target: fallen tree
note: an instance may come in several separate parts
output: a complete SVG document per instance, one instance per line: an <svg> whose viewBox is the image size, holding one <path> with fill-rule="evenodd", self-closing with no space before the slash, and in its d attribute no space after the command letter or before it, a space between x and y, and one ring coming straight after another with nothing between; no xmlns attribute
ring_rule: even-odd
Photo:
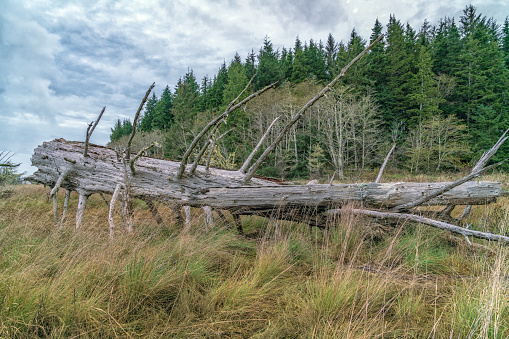
<svg viewBox="0 0 509 339"><path fill-rule="evenodd" d="M507 195L497 182L474 182L470 181L496 165L485 167L488 160L506 139L505 133L496 145L486 153L469 175L452 183L378 183L383 171L383 166L375 183L329 185L282 185L254 175L258 168L296 122L303 117L311 106L328 92L369 49L380 40L382 35L349 63L331 83L326 86L298 111L252 166L248 166L262 141L257 146L238 171L227 171L198 165L208 148L213 148L217 128L227 117L254 97L272 88L275 84L266 87L239 102L240 95L217 117L209 122L193 141L180 162L155 159L143 156L147 150L158 145L149 145L136 154L132 153L131 143L136 131L138 117L154 85L150 87L140 105L133 122L134 128L125 148L114 150L89 143L90 137L105 109L94 123L89 124L84 143L59 139L47 142L35 149L31 163L38 168L29 180L53 187L50 194L54 204L55 222L59 222L56 194L60 187L67 190L61 225L66 214L69 193L74 190L79 196L76 224L77 229L82 222L87 200L90 195L95 193L112 195L109 217L110 235L114 232L113 214L118 199L120 203L123 222L129 231L133 231L132 212L132 199L137 198L146 201L157 222L163 222L154 203L156 201L170 206L175 210L177 219L181 219L180 206L202 207L206 215L207 224L212 225L212 209L231 211L240 233L242 230L238 216L252 214L302 222L324 228L328 215L337 213L344 204L354 202L362 208L363 214L380 218L404 219L418 221L414 214L418 206L445 205L443 215L448 215L455 205L479 205L492 203L499 197ZM440 227L461 234L466 234L461 227L434 220L452 227ZM480 232L466 232L470 235L488 239L496 239ZM189 163L190 156L201 143L201 148L193 163ZM507 237L496 237L501 241L509 241ZM426 224L437 226L427 219ZM250 82L243 92L249 88Z"/></svg>

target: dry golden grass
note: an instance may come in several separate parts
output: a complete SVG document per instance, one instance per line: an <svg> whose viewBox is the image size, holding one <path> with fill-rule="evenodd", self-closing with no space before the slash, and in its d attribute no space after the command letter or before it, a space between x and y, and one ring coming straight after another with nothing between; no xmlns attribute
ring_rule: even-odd
<svg viewBox="0 0 509 339"><path fill-rule="evenodd" d="M504 246L474 240L475 246L445 232L410 223L384 226L344 213L340 219L333 221L327 235L314 227L310 232L308 226L253 217L242 218L247 237L240 237L226 225L219 224L207 233L197 210L192 227L185 232L170 222L162 227L154 222L144 203L137 201L135 207L136 234L130 235L118 227L114 240L109 240L106 205L98 195L91 196L82 228L74 231L74 214L78 199L72 196L67 223L61 231L54 224L51 204L45 200L49 189L34 185L17 186L11 196L0 201L0 338L117 338L186 338L190 337L225 338L503 338L509 337L508 250ZM478 229L505 232L509 203L504 199L495 205L475 208L468 222ZM159 206L164 220L172 220L169 209ZM62 205L63 192L57 197Z"/></svg>

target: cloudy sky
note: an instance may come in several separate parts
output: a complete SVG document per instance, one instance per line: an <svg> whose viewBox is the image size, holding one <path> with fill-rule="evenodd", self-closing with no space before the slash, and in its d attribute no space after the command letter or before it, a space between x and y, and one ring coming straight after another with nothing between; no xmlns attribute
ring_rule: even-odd
<svg viewBox="0 0 509 339"><path fill-rule="evenodd" d="M83 140L88 122L94 121L103 106L107 106L103 119L95 131L91 141L98 144L106 144L114 121L119 118L133 117L141 99L152 82L156 82L155 93L159 96L166 85L173 89L179 77L191 68L199 80L205 75L214 76L223 61L229 62L237 51L243 59L251 50L258 51L266 35L277 48L292 47L297 36L303 41L326 39L331 32L337 41L347 40L352 28L368 40L376 17L385 25L392 13L403 22L409 22L417 31L425 18L433 25L446 16L458 18L467 4L472 3L482 14L496 19L500 25L509 13L509 0L476 0L470 1L444 0L252 0L248 1L218 0L0 0L0 149L15 153L12 160L22 163L21 171L34 172L29 160L34 148L46 141L61 137L71 140Z"/></svg>

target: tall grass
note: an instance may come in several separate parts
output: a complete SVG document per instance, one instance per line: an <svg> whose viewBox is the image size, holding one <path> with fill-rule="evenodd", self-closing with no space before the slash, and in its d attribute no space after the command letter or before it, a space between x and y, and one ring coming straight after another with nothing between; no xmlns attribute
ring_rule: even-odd
<svg viewBox="0 0 509 339"><path fill-rule="evenodd" d="M92 196L87 207L85 222L80 230L74 230L72 217L68 219L64 229L59 231L54 224L51 206L46 200L47 189L33 185L16 187L11 197L0 200L0 338L114 338L220 337L231 338L503 338L509 337L508 252L505 247L477 240L474 246L445 232L414 224L380 225L345 212L338 220L332 220L326 232L305 225L253 217L242 218L247 237L240 237L225 224L208 231L199 217L186 232L171 223L161 227L153 221L143 202L136 202L136 233L132 236L119 229L113 241L108 238L107 208L101 198ZM509 204L504 200L494 206L476 208L468 222L477 227L504 231ZM164 220L172 220L169 209L160 206ZM77 198L72 197L69 211L76 208Z"/></svg>

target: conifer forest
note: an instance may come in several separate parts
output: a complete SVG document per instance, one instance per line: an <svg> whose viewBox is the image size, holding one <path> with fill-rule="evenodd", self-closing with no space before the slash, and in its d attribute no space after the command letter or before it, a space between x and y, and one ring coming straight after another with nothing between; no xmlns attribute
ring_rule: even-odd
<svg viewBox="0 0 509 339"><path fill-rule="evenodd" d="M490 148L509 126L509 19L502 24L485 16L470 5L465 8L459 19L445 17L436 23L424 21L418 29L392 15L386 25L376 20L369 40L352 30L349 37L335 38L331 32L325 40L301 41L297 35L294 47L277 49L267 35L261 48L244 57L237 54L228 62L223 62L214 77L204 76L200 81L191 69L179 79L175 88L166 87L159 97L153 92L146 105L138 126L139 132L134 143L139 149L156 140L163 147L151 151L154 157L178 160L194 137L209 120L227 107L253 78L252 84L241 99L277 81L276 88L261 95L230 115L218 131L211 158L212 166L235 170L254 148L271 123L280 117L264 142L269 144L298 108L323 86L336 76L343 67L381 34L385 33L384 39L359 61L329 94L313 106L303 119L296 124L259 170L259 174L283 179L304 178L318 178L335 173L336 178L378 168L392 145L396 144L391 167L416 174L455 171L471 165L485 150ZM119 119L111 130L110 147L125 142L132 129L132 121ZM509 157L509 147L500 148L494 160L498 161Z"/></svg>

